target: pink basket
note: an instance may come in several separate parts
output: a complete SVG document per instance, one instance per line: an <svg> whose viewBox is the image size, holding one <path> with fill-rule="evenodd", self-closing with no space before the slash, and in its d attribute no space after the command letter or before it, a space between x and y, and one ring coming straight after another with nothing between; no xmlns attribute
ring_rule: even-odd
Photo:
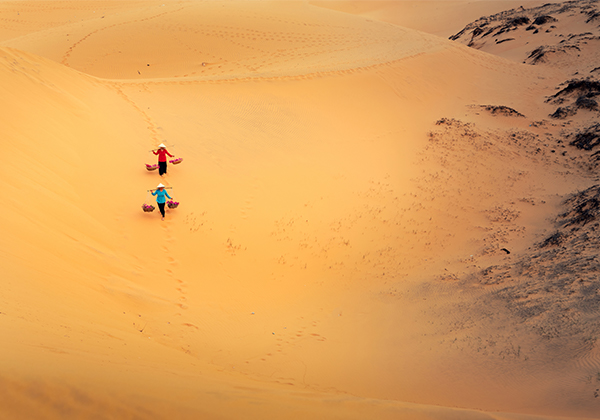
<svg viewBox="0 0 600 420"><path fill-rule="evenodd" d="M178 158L168 161L172 164L177 164L181 163L183 159L181 158Z"/></svg>
<svg viewBox="0 0 600 420"><path fill-rule="evenodd" d="M151 212L155 210L155 207L153 205L147 204L144 203L142 206L143 211L146 212Z"/></svg>
<svg viewBox="0 0 600 420"><path fill-rule="evenodd" d="M171 200L167 202L167 204L168 208L173 209L177 208L179 204L180 203L172 200Z"/></svg>
<svg viewBox="0 0 600 420"><path fill-rule="evenodd" d="M149 171L153 171L157 169L158 169L158 165L152 165L146 164L146 169Z"/></svg>

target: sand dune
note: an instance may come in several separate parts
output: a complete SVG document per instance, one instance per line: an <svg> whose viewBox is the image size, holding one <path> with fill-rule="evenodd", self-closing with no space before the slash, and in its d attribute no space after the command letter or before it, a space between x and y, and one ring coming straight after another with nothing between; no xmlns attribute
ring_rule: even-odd
<svg viewBox="0 0 600 420"><path fill-rule="evenodd" d="M483 17L469 24L461 31L455 34L450 38L492 54L534 65L543 65L569 72L573 75L585 75L597 70L600 32L598 26L599 14L598 1L585 1L547 4L536 7L511 9L488 17Z"/></svg>
<svg viewBox="0 0 600 420"><path fill-rule="evenodd" d="M577 247L594 232L591 224L575 235L559 216L595 196L593 189L565 204L566 196L594 185L591 152L568 145L566 137L595 118L594 110L581 110L569 120L549 118L560 104L546 100L573 70L557 66L531 66L398 25L389 12L386 20L305 2L73 2L0 2L0 83L6 159L0 170L7 194L0 243L0 329L6 343L0 352L0 411L6 418L279 418L478 419L597 418L600 360L597 347L595 265L578 263L577 254L593 259L593 246ZM157 183L164 182L181 207L167 212L166 220L140 209ZM149 151L162 142L183 161L162 178L144 167L157 159ZM571 277L584 272L588 288L553 286L556 293L545 291L549 279ZM556 261L555 242L569 245ZM563 263L573 268L557 278Z"/></svg>
<svg viewBox="0 0 600 420"><path fill-rule="evenodd" d="M254 2L234 1L197 4L193 2L146 2L134 9L117 12L113 9L101 10L89 17L90 9L96 9L95 2L83 2L87 14L82 23L77 21L28 34L5 41L5 45L36 53L88 74L104 78L143 79L159 77L219 79L291 75L303 75L319 72L347 70L389 62L418 52L425 52L430 48L437 48L435 38L390 25L384 25L348 14L330 13L295 2ZM224 13L228 16L227 20L221 20Z"/></svg>
<svg viewBox="0 0 600 420"><path fill-rule="evenodd" d="M514 0L498 1L494 0L476 1L458 1L438 0L416 1L370 0L362 1L324 0L322 1L310 1L310 4L343 12L362 16L379 21L388 22L392 24L433 34L445 38L456 33L456 29L466 25L482 17L496 14L516 7L524 6L529 8L544 5L544 1L528 0L519 2Z"/></svg>

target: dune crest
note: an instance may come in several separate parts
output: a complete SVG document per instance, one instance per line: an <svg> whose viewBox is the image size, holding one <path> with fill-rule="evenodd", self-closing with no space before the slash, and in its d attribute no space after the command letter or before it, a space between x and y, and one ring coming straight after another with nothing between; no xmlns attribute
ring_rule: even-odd
<svg viewBox="0 0 600 420"><path fill-rule="evenodd" d="M311 6L303 2L250 2L239 1L213 2L147 2L132 10L130 4L125 3L125 9L118 14L108 5L106 10L84 20L85 25L75 21L4 41L4 45L33 52L97 77L116 79L138 79L161 78L225 79L246 77L285 76L355 69L384 63L440 47L434 37L359 17L332 12ZM227 14L227 21L220 24L223 14ZM89 10L94 2L84 2Z"/></svg>
<svg viewBox="0 0 600 420"><path fill-rule="evenodd" d="M309 4L361 16L371 19L382 21L436 35L445 38L455 33L456 28L470 23L483 16L487 16L511 9L521 4L517 2L513 0L459 1L435 0L420 1L366 0L321 0L317 1L311 0ZM527 0L522 4L528 7L542 6L545 1Z"/></svg>

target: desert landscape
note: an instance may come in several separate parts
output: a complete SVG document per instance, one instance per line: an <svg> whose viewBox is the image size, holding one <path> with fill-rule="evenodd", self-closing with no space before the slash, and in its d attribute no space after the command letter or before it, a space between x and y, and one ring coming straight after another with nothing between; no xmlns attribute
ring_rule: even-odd
<svg viewBox="0 0 600 420"><path fill-rule="evenodd" d="M600 1L354 1L30 0L0 2L0 78L3 161L0 172L5 194L0 241L0 419L464 419L469 420L600 419L600 127ZM157 205L150 192L161 182L180 205L161 219L159 211L144 212L141 205ZM166 175L145 168L158 162L153 152L162 142L181 164L169 164Z"/></svg>

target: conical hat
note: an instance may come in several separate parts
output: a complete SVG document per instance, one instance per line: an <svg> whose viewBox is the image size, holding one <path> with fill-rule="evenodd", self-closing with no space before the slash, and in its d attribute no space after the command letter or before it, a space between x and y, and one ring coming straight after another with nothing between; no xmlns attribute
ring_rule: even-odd
<svg viewBox="0 0 600 420"><path fill-rule="evenodd" d="M166 146L162 143L157 147L162 148L166 148Z"/></svg>
<svg viewBox="0 0 600 420"><path fill-rule="evenodd" d="M157 187L158 188L164 188L165 186L161 183L159 183Z"/></svg>

